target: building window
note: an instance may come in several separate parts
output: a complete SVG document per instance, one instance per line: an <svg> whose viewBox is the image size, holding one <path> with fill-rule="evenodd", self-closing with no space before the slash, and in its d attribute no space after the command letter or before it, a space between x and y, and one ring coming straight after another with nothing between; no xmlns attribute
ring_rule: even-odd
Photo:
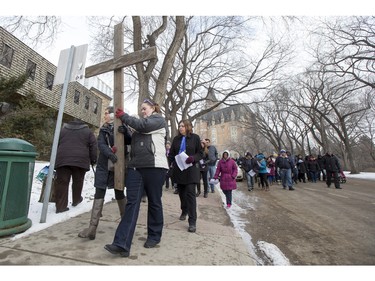
<svg viewBox="0 0 375 281"><path fill-rule="evenodd" d="M11 67L12 60L14 51L12 48L5 44L3 44L2 50L0 54L0 64L1 64L9 68Z"/></svg>
<svg viewBox="0 0 375 281"><path fill-rule="evenodd" d="M34 82L36 70L36 63L35 63L30 60L28 60L27 64L26 71L28 78L31 78Z"/></svg>
<svg viewBox="0 0 375 281"><path fill-rule="evenodd" d="M93 104L93 113L96 114L97 114L98 110L98 104L99 103L95 102Z"/></svg>
<svg viewBox="0 0 375 281"><path fill-rule="evenodd" d="M80 92L76 90L75 91L74 98L74 102L75 104L79 104L80 96Z"/></svg>
<svg viewBox="0 0 375 281"><path fill-rule="evenodd" d="M211 131L211 143L212 143L216 144L217 142L217 133L216 128L212 128Z"/></svg>
<svg viewBox="0 0 375 281"><path fill-rule="evenodd" d="M47 71L46 80L46 88L50 90L52 90L54 79L54 75L48 72Z"/></svg>
<svg viewBox="0 0 375 281"><path fill-rule="evenodd" d="M232 126L231 129L231 140L233 141L237 141L237 128L236 126Z"/></svg>
<svg viewBox="0 0 375 281"><path fill-rule="evenodd" d="M85 103L84 108L88 110L89 108L90 97L86 96L85 97Z"/></svg>

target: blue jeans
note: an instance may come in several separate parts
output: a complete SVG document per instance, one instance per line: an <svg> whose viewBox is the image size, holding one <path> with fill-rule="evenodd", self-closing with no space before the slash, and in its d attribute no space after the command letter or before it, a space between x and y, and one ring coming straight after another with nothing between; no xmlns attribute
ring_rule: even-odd
<svg viewBox="0 0 375 281"><path fill-rule="evenodd" d="M254 186L254 177L250 176L248 172L246 173L247 185L248 189L252 189Z"/></svg>
<svg viewBox="0 0 375 281"><path fill-rule="evenodd" d="M311 179L313 183L316 183L317 181L317 173L319 172L315 171L310 171Z"/></svg>
<svg viewBox="0 0 375 281"><path fill-rule="evenodd" d="M288 186L289 188L293 187L292 175L291 174L291 169L280 169L280 175L282 183L282 185L284 188Z"/></svg>
<svg viewBox="0 0 375 281"><path fill-rule="evenodd" d="M137 222L140 206L141 199L144 192L147 194L148 202L147 225L147 239L158 243L161 239L163 226L163 212L161 196L162 198L162 188L165 180L166 170L161 168L149 168L135 169L128 168L128 174L126 180L126 185L127 203L125 208L125 212L117 228L112 244L122 248L130 252L130 250Z"/></svg>
<svg viewBox="0 0 375 281"><path fill-rule="evenodd" d="M208 165L208 170L209 180L211 180L214 176L216 171L216 167L214 165L210 166L212 165ZM214 191L214 189L215 185L213 184L209 184L210 187L212 192Z"/></svg>

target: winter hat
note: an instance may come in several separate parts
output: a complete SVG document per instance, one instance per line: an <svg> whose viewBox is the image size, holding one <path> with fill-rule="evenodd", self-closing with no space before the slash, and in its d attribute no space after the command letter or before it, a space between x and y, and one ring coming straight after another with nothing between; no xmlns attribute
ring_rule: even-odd
<svg viewBox="0 0 375 281"><path fill-rule="evenodd" d="M281 149L280 152L281 153L286 153L286 150L285 149Z"/></svg>
<svg viewBox="0 0 375 281"><path fill-rule="evenodd" d="M247 151L246 156L248 156L252 157L252 155L249 151L248 153Z"/></svg>
<svg viewBox="0 0 375 281"><path fill-rule="evenodd" d="M261 153L260 153L255 157L259 160L262 160L264 157L265 156Z"/></svg>
<svg viewBox="0 0 375 281"><path fill-rule="evenodd" d="M228 159L230 156L230 152L227 150L225 150L222 155L222 157L224 157L224 153L227 153L228 155Z"/></svg>

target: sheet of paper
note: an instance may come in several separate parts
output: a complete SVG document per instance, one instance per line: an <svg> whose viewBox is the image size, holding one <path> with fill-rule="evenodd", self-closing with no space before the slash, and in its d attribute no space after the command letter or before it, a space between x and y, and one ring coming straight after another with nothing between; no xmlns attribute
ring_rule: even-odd
<svg viewBox="0 0 375 281"><path fill-rule="evenodd" d="M212 179L214 178L210 179L209 183L212 184L216 185L217 183L218 185L219 181L218 179Z"/></svg>
<svg viewBox="0 0 375 281"><path fill-rule="evenodd" d="M192 163L188 164L185 162L188 157L189 157L185 152L181 152L181 153L175 156L175 159L177 164L181 171L182 171L186 169L193 165Z"/></svg>
<svg viewBox="0 0 375 281"><path fill-rule="evenodd" d="M257 174L252 170L251 170L247 173L252 177Z"/></svg>

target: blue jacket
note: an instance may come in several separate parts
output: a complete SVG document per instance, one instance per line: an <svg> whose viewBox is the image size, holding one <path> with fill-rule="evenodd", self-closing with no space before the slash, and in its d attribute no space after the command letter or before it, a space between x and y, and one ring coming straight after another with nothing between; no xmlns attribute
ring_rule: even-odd
<svg viewBox="0 0 375 281"><path fill-rule="evenodd" d="M267 171L267 163L264 157L260 162L259 160L260 165L258 166L260 166L259 171L260 174L265 174L269 173Z"/></svg>

